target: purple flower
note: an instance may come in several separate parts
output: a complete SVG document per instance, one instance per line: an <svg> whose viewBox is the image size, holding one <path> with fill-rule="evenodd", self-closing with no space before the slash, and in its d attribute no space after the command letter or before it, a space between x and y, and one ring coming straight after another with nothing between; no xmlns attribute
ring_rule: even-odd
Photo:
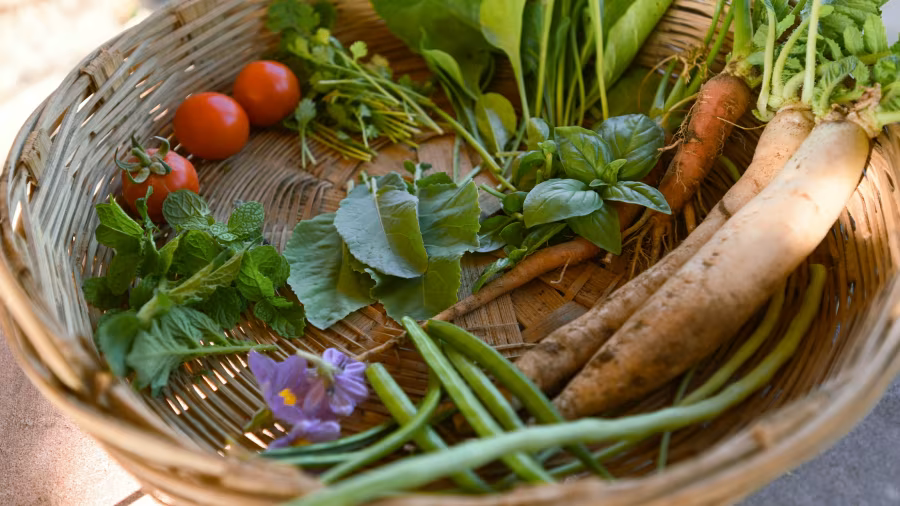
<svg viewBox="0 0 900 506"><path fill-rule="evenodd" d="M270 443L269 448L273 449L285 447L298 443L312 443L337 439L340 435L340 425L335 421L324 421L312 419L307 419L294 422L291 429L287 435L277 439Z"/></svg>
<svg viewBox="0 0 900 506"><path fill-rule="evenodd" d="M366 368L364 363L354 361L341 352L333 348L329 348L323 354L324 364L317 369L319 380L313 380L305 399L303 406L304 412L317 414L320 418L326 418L330 414L341 416L351 415L357 404L368 398L368 390L365 383L364 373Z"/></svg>

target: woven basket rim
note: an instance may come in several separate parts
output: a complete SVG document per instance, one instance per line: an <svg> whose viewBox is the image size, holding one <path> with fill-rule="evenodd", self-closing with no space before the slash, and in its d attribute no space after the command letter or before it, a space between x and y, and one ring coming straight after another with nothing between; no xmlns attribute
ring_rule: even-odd
<svg viewBox="0 0 900 506"><path fill-rule="evenodd" d="M467 504L552 504L563 499L577 503L626 504L616 499L619 492L640 490L641 504L715 504L736 499L735 488L745 495L815 455L851 430L873 407L900 371L900 271L893 273L878 297L885 300L881 311L870 311L861 325L873 336L882 336L880 345L870 338L864 366L826 382L807 397L792 402L757 419L750 426L694 458L670 467L665 472L642 478L629 478L612 484L589 478L572 483L522 488L503 495L456 499ZM251 463L205 451L162 425L150 428L116 418L98 404L112 406L120 403L136 410L141 409L129 400L128 386L112 377L98 360L70 347L75 340L56 338L54 327L32 303L18 279L28 271L15 249L19 239L9 209L8 179L18 171L25 144L39 120L52 104L65 99L68 87L79 79L87 79L82 68L125 37L139 33L144 23L173 16L178 3L168 3L144 22L120 33L89 54L65 78L59 87L32 113L16 137L4 165L6 172L0 184L0 301L0 324L16 362L42 394L83 428L114 456L147 457L176 466L184 465L224 480L265 479L273 494L319 488L316 480L285 466L255 458ZM894 125L883 134L895 140L900 139L900 126ZM73 353L82 362L74 364L69 360ZM411 495L408 502L415 502L417 496Z"/></svg>

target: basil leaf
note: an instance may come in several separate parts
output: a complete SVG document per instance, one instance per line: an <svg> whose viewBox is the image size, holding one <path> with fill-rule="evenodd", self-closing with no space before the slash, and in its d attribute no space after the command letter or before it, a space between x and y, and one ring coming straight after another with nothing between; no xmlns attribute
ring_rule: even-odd
<svg viewBox="0 0 900 506"><path fill-rule="evenodd" d="M572 179L551 179L540 184L530 191L524 203L524 217L525 225L530 228L537 225L563 220L570 217L587 215L603 206L603 201L599 194L591 189L583 182Z"/></svg>
<svg viewBox="0 0 900 506"><path fill-rule="evenodd" d="M506 195L502 200L502 207L505 212L510 214L520 212L522 212L524 207L524 202L528 194L527 192L518 191Z"/></svg>
<svg viewBox="0 0 900 506"><path fill-rule="evenodd" d="M494 251L503 247L507 244L500 236L501 231L508 225L516 219L505 215L499 215L487 219L481 223L480 231L478 237L479 245L475 252L482 253Z"/></svg>
<svg viewBox="0 0 900 506"><path fill-rule="evenodd" d="M567 222L574 232L603 249L617 255L621 253L622 243L621 231L617 212L614 207L607 205L586 216L570 218Z"/></svg>
<svg viewBox="0 0 900 506"><path fill-rule="evenodd" d="M375 286L372 290L372 295L382 303L389 317L398 322L405 315L420 321L431 317L456 303L458 291L461 283L461 272L460 259L432 259L423 275L412 279L389 276L370 270L369 273L375 281Z"/></svg>
<svg viewBox="0 0 900 506"><path fill-rule="evenodd" d="M275 298L258 302L254 307L254 315L259 319L267 324L279 335L286 338L296 338L302 336L305 326L305 313L303 307L296 305L281 297L273 297Z"/></svg>
<svg viewBox="0 0 900 506"><path fill-rule="evenodd" d="M616 201L640 205L665 214L671 214L671 210L665 198L659 190L653 187L637 181L623 181L614 185L603 188L601 194L605 200Z"/></svg>
<svg viewBox="0 0 900 506"><path fill-rule="evenodd" d="M539 143L549 139L550 135L550 129L546 121L540 118L533 117L528 120L526 127L526 145L531 150L537 150Z"/></svg>
<svg viewBox="0 0 900 506"><path fill-rule="evenodd" d="M597 169L604 167L607 163L618 157L613 157L611 148L600 135L590 130L575 126L557 127L554 131L559 150L559 155L566 174L571 178L588 183L597 177Z"/></svg>
<svg viewBox="0 0 900 506"><path fill-rule="evenodd" d="M459 188L456 184L430 184L418 189L418 221L428 259L451 259L458 258L466 252L475 250L479 247L478 238L480 209L478 203L478 192L474 182L470 181Z"/></svg>
<svg viewBox="0 0 900 506"><path fill-rule="evenodd" d="M83 283L82 288L87 303L101 310L107 310L124 306L127 299L122 293L118 294L113 293L109 287L107 282L108 278L104 276L86 279Z"/></svg>
<svg viewBox="0 0 900 506"><path fill-rule="evenodd" d="M481 288L495 276L511 267L513 264L509 257L498 259L488 266L482 273L473 286L473 293L477 293Z"/></svg>
<svg viewBox="0 0 900 506"><path fill-rule="evenodd" d="M514 163L512 169L512 182L518 188L524 190L529 190L533 188L536 183L536 176L537 170L545 166L547 160L541 151L530 151L517 157L518 163Z"/></svg>
<svg viewBox="0 0 900 506"><path fill-rule="evenodd" d="M500 236L506 244L517 247L521 245L525 237L526 228L522 222L518 221L514 221L514 222L501 229Z"/></svg>
<svg viewBox="0 0 900 506"><path fill-rule="evenodd" d="M234 210L229 218L227 225L229 232L241 240L247 240L261 236L264 219L264 213L263 206L258 202L244 202Z"/></svg>
<svg viewBox="0 0 900 506"><path fill-rule="evenodd" d="M180 190L169 194L163 204L163 215L169 225L179 230L206 230L214 221L207 203L202 197L189 190Z"/></svg>
<svg viewBox="0 0 900 506"><path fill-rule="evenodd" d="M480 96L475 105L475 111L476 123L479 131L488 144L489 152L494 153L503 151L515 134L517 120L516 113L511 103L503 96L497 93L487 93Z"/></svg>
<svg viewBox="0 0 900 506"><path fill-rule="evenodd" d="M309 322L319 329L326 329L352 312L375 302L370 293L373 283L369 276L359 270L364 267L356 262L343 242L334 225L335 213L328 213L298 223L295 228L284 252L290 266L289 284L305 308Z"/></svg>
<svg viewBox="0 0 900 506"><path fill-rule="evenodd" d="M341 203L334 219L334 225L353 256L375 269L386 274L409 278L417 277L425 271L428 261L417 215L418 199L406 191L382 185L374 196L365 185L354 188Z"/></svg>
<svg viewBox="0 0 900 506"><path fill-rule="evenodd" d="M553 223L549 224L541 225L530 230L529 233L522 242L522 247L528 255L537 250L540 246L546 243L552 239L566 228L566 223Z"/></svg>
<svg viewBox="0 0 900 506"><path fill-rule="evenodd" d="M617 175L619 180L638 180L644 177L654 166L659 156L659 150L665 145L665 131L653 120L642 114L632 114L623 116L611 117L597 126L596 130L610 148L611 159L626 159L627 163Z"/></svg>

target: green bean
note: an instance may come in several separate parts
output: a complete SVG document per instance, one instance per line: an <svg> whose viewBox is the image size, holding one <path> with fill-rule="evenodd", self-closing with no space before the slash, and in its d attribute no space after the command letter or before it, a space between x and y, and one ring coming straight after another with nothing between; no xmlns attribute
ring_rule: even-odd
<svg viewBox="0 0 900 506"><path fill-rule="evenodd" d="M332 483L342 477L356 470L380 459L392 453L410 440L425 427L438 405L441 394L440 382L432 372L429 378L428 388L417 413L410 420L395 431L380 441L358 452L353 460L348 460L336 466L320 476L320 480L324 483ZM383 402L390 402L390 389L383 388L378 375L367 371L367 377L370 383Z"/></svg>
<svg viewBox="0 0 900 506"><path fill-rule="evenodd" d="M385 406L391 415L398 423L406 424L412 419L416 412L416 408L404 392L383 365L379 363L369 365L366 373L377 377L377 380L383 389L389 393ZM494 490L471 470L466 470L451 475L450 478L462 488L468 491L484 493ZM423 431L416 434L414 439L418 446L428 452L435 452L445 450L450 447L441 438L435 430L427 426ZM438 413L432 420L433 424L442 416L448 415L454 411L445 411L442 413Z"/></svg>
<svg viewBox="0 0 900 506"><path fill-rule="evenodd" d="M383 495L389 491L406 490L427 484L461 468L475 468L512 452L540 451L545 448L580 442L599 442L625 438L639 438L711 419L744 400L771 380L780 367L790 359L815 318L824 288L825 268L821 265L810 265L811 279L801 308L782 339L765 359L745 376L714 396L691 405L666 408L655 412L609 420L592 418L553 425L531 427L495 436L463 443L445 451L407 458L356 476L332 487L319 490L288 504L307 506L350 506Z"/></svg>
<svg viewBox="0 0 900 506"><path fill-rule="evenodd" d="M335 440L301 446L273 449L267 450L261 453L262 456L277 459L291 458L295 456L340 451L338 452L343 453L363 447L375 441L385 432L395 424L391 422L386 422L359 433Z"/></svg>
<svg viewBox="0 0 900 506"><path fill-rule="evenodd" d="M313 454L303 454L289 457L279 458L279 462L286 464L295 465L309 468L330 466L354 460L357 456L359 452L347 452L345 453Z"/></svg>
<svg viewBox="0 0 900 506"><path fill-rule="evenodd" d="M430 319L427 325L429 332L446 342L469 359L474 361L495 378L518 399L538 422L544 424L560 423L565 421L552 403L534 383L495 349L474 335L450 323ZM595 473L611 478L611 476L605 468L594 460L589 450L583 445L572 445L567 449Z"/></svg>
<svg viewBox="0 0 900 506"><path fill-rule="evenodd" d="M488 437L503 434L503 429L491 416L440 350L436 344L415 321L405 316L402 321L410 339L414 342L429 367L437 374L448 393L466 419L480 437ZM504 463L525 480L534 483L549 483L554 481L534 459L522 452L507 452L508 454L498 455Z"/></svg>
<svg viewBox="0 0 900 506"><path fill-rule="evenodd" d="M456 350L448 347L445 351L446 356L480 399L505 430L510 431L522 428L525 426L510 403L490 380L485 373L472 362Z"/></svg>

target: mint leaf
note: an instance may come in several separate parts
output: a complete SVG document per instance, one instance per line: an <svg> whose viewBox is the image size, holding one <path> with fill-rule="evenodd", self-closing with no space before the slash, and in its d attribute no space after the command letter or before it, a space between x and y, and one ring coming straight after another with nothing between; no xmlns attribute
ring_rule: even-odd
<svg viewBox="0 0 900 506"><path fill-rule="evenodd" d="M158 256L156 266L154 273L164 278L168 273L174 260L175 255L179 247L183 236L180 235L173 238L158 250Z"/></svg>
<svg viewBox="0 0 900 506"><path fill-rule="evenodd" d="M206 230L214 221L207 203L202 197L189 190L180 190L169 194L163 204L163 215L169 225L178 230Z"/></svg>
<svg viewBox="0 0 900 506"><path fill-rule="evenodd" d="M191 230L180 236L179 243L172 259L172 267L175 272L183 276L191 276L215 259L222 249L210 234L204 231L196 230Z"/></svg>
<svg viewBox="0 0 900 506"><path fill-rule="evenodd" d="M290 267L286 259L271 245L265 245L252 248L248 253L254 265L260 273L269 278L276 290L283 286L287 280L290 272Z"/></svg>
<svg viewBox="0 0 900 506"><path fill-rule="evenodd" d="M226 224L216 222L209 226L208 231L224 246L226 246L240 238L231 232Z"/></svg>
<svg viewBox="0 0 900 506"><path fill-rule="evenodd" d="M116 295L120 295L124 293L132 283L139 272L143 258L139 252L135 253L129 253L118 252L111 260L107 269L107 284L112 293Z"/></svg>
<svg viewBox="0 0 900 506"><path fill-rule="evenodd" d="M147 202L153 193L153 186L148 184L145 196L137 199L135 202L137 210L143 221L144 228L148 230L154 230L156 227L149 215Z"/></svg>
<svg viewBox="0 0 900 506"><path fill-rule="evenodd" d="M304 220L297 224L283 254L290 265L289 285L305 308L309 322L319 329L326 329L355 310L375 302L369 294L373 284L369 276L361 271L364 267L351 255L334 226L335 213L321 214L310 220Z"/></svg>
<svg viewBox="0 0 900 506"><path fill-rule="evenodd" d="M599 194L582 181L571 179L551 179L540 184L530 191L524 202L524 215L525 225L529 228L540 224L554 222L577 216L583 216L589 214L603 206L603 201Z"/></svg>
<svg viewBox="0 0 900 506"><path fill-rule="evenodd" d="M474 182L470 181L459 188L456 184L431 184L418 189L418 221L426 251L429 259L441 258L448 259L458 258L468 251L473 251L478 248L478 237L480 210L478 203L478 192Z"/></svg>
<svg viewBox="0 0 900 506"><path fill-rule="evenodd" d="M362 262L386 274L409 278L422 274L427 267L427 256L417 216L418 199L406 191L397 189L390 183L386 186L380 186L373 195L365 185L356 186L341 203L333 223L352 254Z"/></svg>
<svg viewBox="0 0 900 506"><path fill-rule="evenodd" d="M603 188L601 193L604 199L640 205L665 214L671 214L671 210L665 198L659 190L653 187L637 181L623 181L614 185Z"/></svg>
<svg viewBox="0 0 900 506"><path fill-rule="evenodd" d="M603 249L617 255L621 253L622 244L621 231L617 211L613 206L607 205L586 216L569 218L567 222L574 232Z"/></svg>
<svg viewBox="0 0 900 506"><path fill-rule="evenodd" d="M115 294L109 287L107 281L108 277L95 277L84 280L82 288L86 301L91 305L101 310L107 310L122 307L127 300L122 294Z"/></svg>
<svg viewBox="0 0 900 506"><path fill-rule="evenodd" d="M422 276L410 279L384 275L370 270L370 274L375 281L372 293L383 305L389 317L398 322L404 315L419 320L427 319L456 303L461 277L460 259L430 259L426 272Z"/></svg>
<svg viewBox="0 0 900 506"><path fill-rule="evenodd" d="M241 268L244 253L240 252L229 257L225 262L218 266L216 261L212 262L176 287L167 293L175 304L186 304L199 301L211 295L217 288L230 285L238 275Z"/></svg>
<svg viewBox="0 0 900 506"><path fill-rule="evenodd" d="M659 156L659 151L665 144L665 132L655 121L642 114L632 114L623 116L611 117L594 128L609 147L611 160L620 159L627 159L627 164L617 174L618 180L640 180L653 168Z"/></svg>
<svg viewBox="0 0 900 506"><path fill-rule="evenodd" d="M302 336L305 326L305 317L304 308L293 303L281 297L273 297L272 299L260 301L254 307L254 315L262 321L269 325L276 333L285 338L296 338Z"/></svg>
<svg viewBox="0 0 900 506"><path fill-rule="evenodd" d="M202 312L211 318L220 327L226 329L234 328L240 320L241 314L247 309L247 301L240 294L236 288L230 287L219 287L206 299L192 305L192 307Z"/></svg>
<svg viewBox="0 0 900 506"><path fill-rule="evenodd" d="M133 308L139 308L148 302L154 295L160 281L158 277L154 276L149 276L141 279L131 291L129 295L129 306Z"/></svg>
<svg viewBox="0 0 900 506"><path fill-rule="evenodd" d="M100 223L95 232L95 236L98 242L115 249L119 252L139 252L144 231L142 227L129 216L125 212L114 199L110 198L109 204L97 204L95 207Z"/></svg>
<svg viewBox="0 0 900 506"><path fill-rule="evenodd" d="M613 157L612 149L599 134L581 127L571 126L554 128L554 134L558 144L559 154L565 173L571 178L587 183L596 178L596 169L603 167L610 161L618 157Z"/></svg>
<svg viewBox="0 0 900 506"><path fill-rule="evenodd" d="M273 281L261 272L256 259L250 254L245 255L236 279L236 285L241 295L251 301L260 301L274 296L275 292L275 287Z"/></svg>
<svg viewBox="0 0 900 506"><path fill-rule="evenodd" d="M134 310L115 314L101 321L95 333L95 339L101 352L104 354L111 371L116 375L122 377L127 374L126 358L135 339L141 331L141 324Z"/></svg>
<svg viewBox="0 0 900 506"><path fill-rule="evenodd" d="M239 206L234 210L229 218L227 226L229 232L241 240L247 240L261 236L264 219L264 213L263 206L258 202L245 202Z"/></svg>

